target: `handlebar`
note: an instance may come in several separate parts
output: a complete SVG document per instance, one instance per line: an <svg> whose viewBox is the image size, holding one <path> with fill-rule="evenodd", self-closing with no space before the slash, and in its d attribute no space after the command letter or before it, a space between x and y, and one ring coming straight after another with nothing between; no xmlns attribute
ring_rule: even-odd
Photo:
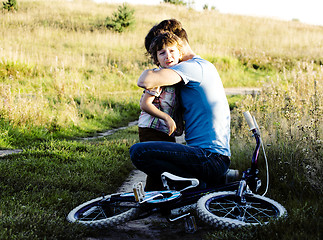
<svg viewBox="0 0 323 240"><path fill-rule="evenodd" d="M247 171L247 174L255 175L253 182L247 183L253 186L256 190L257 191L260 186L260 181L257 176L258 172L257 166L258 164L258 156L260 148L260 146L262 146L265 160L266 164L267 180L266 189L263 195L263 196L267 193L269 186L269 176L268 163L263 143L262 143L260 135L260 131L257 123L255 118L251 116L251 114L247 111L243 113L243 114L247 122L250 129L248 130L253 132L253 136L255 137L256 141L256 146L253 154L251 167L252 168Z"/></svg>
<svg viewBox="0 0 323 240"><path fill-rule="evenodd" d="M249 112L250 111L247 111L243 113L244 116L247 122L250 129L248 130L253 131L251 130L256 129L256 126L254 120Z"/></svg>

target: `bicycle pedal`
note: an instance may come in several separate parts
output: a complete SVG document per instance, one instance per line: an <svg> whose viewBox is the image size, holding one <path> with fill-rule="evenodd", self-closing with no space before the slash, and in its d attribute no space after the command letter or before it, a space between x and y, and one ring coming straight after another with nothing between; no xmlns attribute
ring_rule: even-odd
<svg viewBox="0 0 323 240"><path fill-rule="evenodd" d="M184 220L185 226L185 231L188 233L195 233L197 231L197 227L196 223L195 218L194 216L188 216L190 217L186 217Z"/></svg>
<svg viewBox="0 0 323 240"><path fill-rule="evenodd" d="M145 197L145 193L144 189L143 184L142 182L138 182L133 185L133 190L135 198L136 201L140 203L143 202L143 201Z"/></svg>
<svg viewBox="0 0 323 240"><path fill-rule="evenodd" d="M229 169L226 175L225 176L225 182L226 184L237 180L239 179L239 171L234 169Z"/></svg>

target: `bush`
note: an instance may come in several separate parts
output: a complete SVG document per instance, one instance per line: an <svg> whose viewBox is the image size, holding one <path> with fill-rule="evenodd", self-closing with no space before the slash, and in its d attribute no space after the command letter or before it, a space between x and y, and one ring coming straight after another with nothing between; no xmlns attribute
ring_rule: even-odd
<svg viewBox="0 0 323 240"><path fill-rule="evenodd" d="M113 13L113 17L107 17L106 20L106 26L108 29L112 29L118 32L122 32L127 28L134 24L135 22L134 13L134 9L131 9L127 4L123 4L123 5L118 7L118 11Z"/></svg>
<svg viewBox="0 0 323 240"><path fill-rule="evenodd" d="M10 11L18 10L18 8L16 0L8 0L7 2L3 2L3 9Z"/></svg>

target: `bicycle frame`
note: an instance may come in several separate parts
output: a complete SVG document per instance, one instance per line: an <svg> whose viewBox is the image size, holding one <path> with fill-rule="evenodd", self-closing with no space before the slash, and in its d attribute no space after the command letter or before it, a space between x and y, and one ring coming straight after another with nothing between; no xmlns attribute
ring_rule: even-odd
<svg viewBox="0 0 323 240"><path fill-rule="evenodd" d="M242 177L240 181L238 189L236 193L236 196L241 204L245 204L247 202L246 201L243 195L244 191L253 191L257 192L261 185L261 181L258 177L259 170L258 169L258 159L261 142L260 135L257 130L256 128L251 130L256 140L256 145L252 158L251 166L248 170L243 172Z"/></svg>

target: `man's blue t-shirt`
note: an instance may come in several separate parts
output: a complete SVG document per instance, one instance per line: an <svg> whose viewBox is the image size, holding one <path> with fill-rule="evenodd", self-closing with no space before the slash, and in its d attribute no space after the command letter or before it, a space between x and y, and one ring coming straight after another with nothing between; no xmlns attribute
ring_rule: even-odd
<svg viewBox="0 0 323 240"><path fill-rule="evenodd" d="M185 139L188 146L197 146L223 155L230 156L230 111L222 82L214 65L198 56L196 56L191 59L170 68L180 75L184 83L180 88L180 95L181 103L184 109L185 133Z"/></svg>

